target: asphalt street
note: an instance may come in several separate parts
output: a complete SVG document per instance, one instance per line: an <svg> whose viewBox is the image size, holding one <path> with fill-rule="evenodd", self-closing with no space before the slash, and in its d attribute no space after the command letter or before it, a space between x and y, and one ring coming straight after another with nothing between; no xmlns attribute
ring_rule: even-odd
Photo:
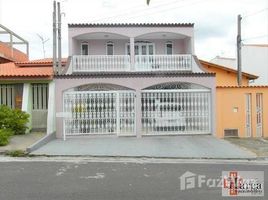
<svg viewBox="0 0 268 200"><path fill-rule="evenodd" d="M0 200L100 200L156 200L160 199L175 200L207 200L230 199L226 197L222 197L221 187L206 180L215 180L218 184L222 171L264 171L264 187L268 195L268 163L264 164L246 163L242 164L230 163L178 163L164 163L128 162L90 162L83 160L76 160L72 162L59 161L61 162L45 161L40 161L0 162ZM195 181L194 188L190 189L182 189L181 176L187 171L195 174ZM197 175L201 175L205 181L199 184L197 183ZM265 193L263 197L250 197L246 199L268 199ZM229 198L232 199L245 199L243 196L239 198Z"/></svg>

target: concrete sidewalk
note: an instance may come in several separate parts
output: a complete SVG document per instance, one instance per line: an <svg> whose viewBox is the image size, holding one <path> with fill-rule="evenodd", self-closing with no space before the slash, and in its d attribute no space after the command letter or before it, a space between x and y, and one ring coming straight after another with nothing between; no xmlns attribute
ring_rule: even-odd
<svg viewBox="0 0 268 200"><path fill-rule="evenodd" d="M193 158L232 159L255 159L256 155L229 142L221 139L218 139L213 136L199 136L178 136L162 137L158 136L152 137L134 138L126 137L122 138L108 137L97 138L89 137L72 138L65 141L61 139L56 139L43 146L37 150L31 153L32 155L75 156L98 156L141 157L170 158Z"/></svg>
<svg viewBox="0 0 268 200"><path fill-rule="evenodd" d="M0 146L0 153L3 153L7 151L19 150L26 151L27 147L33 144L40 139L45 136L45 133L41 132L34 132L23 135L15 135L11 137L10 142L8 145L4 146Z"/></svg>

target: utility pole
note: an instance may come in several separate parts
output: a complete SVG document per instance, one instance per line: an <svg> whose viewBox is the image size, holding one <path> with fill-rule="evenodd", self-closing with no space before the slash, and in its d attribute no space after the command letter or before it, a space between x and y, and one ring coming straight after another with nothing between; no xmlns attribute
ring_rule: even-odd
<svg viewBox="0 0 268 200"><path fill-rule="evenodd" d="M241 22L242 18L241 15L238 15L237 24L237 29L238 27L237 32L238 30L237 37L237 72L238 70L237 78L238 86L241 86L242 84L242 77L241 60L241 40L242 42L241 37Z"/></svg>
<svg viewBox="0 0 268 200"><path fill-rule="evenodd" d="M57 34L57 28L56 19L57 21L56 16L56 1L54 1L53 4L53 69L55 74L58 74L57 59L57 40L56 42Z"/></svg>
<svg viewBox="0 0 268 200"><path fill-rule="evenodd" d="M57 2L58 14L58 73L61 73L62 71L62 59L61 44L61 15L60 2Z"/></svg>

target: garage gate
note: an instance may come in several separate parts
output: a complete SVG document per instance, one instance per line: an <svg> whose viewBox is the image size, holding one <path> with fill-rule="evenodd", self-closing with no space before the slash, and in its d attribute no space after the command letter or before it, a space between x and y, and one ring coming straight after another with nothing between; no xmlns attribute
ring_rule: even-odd
<svg viewBox="0 0 268 200"><path fill-rule="evenodd" d="M165 90L144 90L142 93L142 135L170 135L174 134L178 135L189 134L206 134L211 133L211 95L210 90L204 89L183 89L169 90L163 89Z"/></svg>
<svg viewBox="0 0 268 200"><path fill-rule="evenodd" d="M129 136L134 135L136 131L135 114L136 103L135 100L135 93L132 91L74 91L70 92L64 92L64 112L68 114L68 118L64 118L64 136L83 135L100 135L109 134L121 136Z"/></svg>
<svg viewBox="0 0 268 200"><path fill-rule="evenodd" d="M82 89L87 91L66 91L64 94L64 112L66 115L63 120L64 128L64 136L85 135L103 135L107 134L120 136L151 135L174 135L197 134L211 134L211 90L198 85L190 83L168 83L145 88L141 93L141 99L136 100L136 93L134 90L100 91L89 91L93 86L86 86ZM136 110L140 110L141 117L136 119ZM138 119L142 123L135 123ZM110 85L103 88L109 89ZM142 132L137 133L136 129ZM100 89L98 85L95 89Z"/></svg>

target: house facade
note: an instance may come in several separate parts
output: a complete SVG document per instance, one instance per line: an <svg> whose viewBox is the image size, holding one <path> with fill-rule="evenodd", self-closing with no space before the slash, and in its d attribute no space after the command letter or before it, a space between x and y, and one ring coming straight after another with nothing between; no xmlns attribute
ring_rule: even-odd
<svg viewBox="0 0 268 200"><path fill-rule="evenodd" d="M0 105L6 105L12 108L20 109L30 114L30 117L28 127L29 127L28 131L33 130L46 130L50 133L53 122L51 121L51 117L48 117L48 112L53 113L49 105L53 99L49 98L51 92L54 91L53 86L53 76L52 59L48 59L34 60L30 61L28 56L29 50L29 45L27 41L12 31L0 24L1 35L7 35L8 37L0 37ZM24 46L19 48L25 50L19 50L18 44ZM8 38L8 40L4 39Z"/></svg>
<svg viewBox="0 0 268 200"><path fill-rule="evenodd" d="M216 111L217 109L216 118L216 129L217 137L221 138L226 137L263 137L268 137L268 85L250 85L250 82L255 81L259 77L255 75L243 72L242 75L242 86L237 86L237 71L229 67L200 60L200 62L207 71L212 73L216 73Z"/></svg>
<svg viewBox="0 0 268 200"><path fill-rule="evenodd" d="M69 57L66 66L61 74L54 76L56 94L56 134L58 138L63 138L81 135L98 135L131 136L139 137L151 135L174 135L197 134L210 134L215 133L215 74L206 72L195 56L194 47L194 24L69 24Z"/></svg>

